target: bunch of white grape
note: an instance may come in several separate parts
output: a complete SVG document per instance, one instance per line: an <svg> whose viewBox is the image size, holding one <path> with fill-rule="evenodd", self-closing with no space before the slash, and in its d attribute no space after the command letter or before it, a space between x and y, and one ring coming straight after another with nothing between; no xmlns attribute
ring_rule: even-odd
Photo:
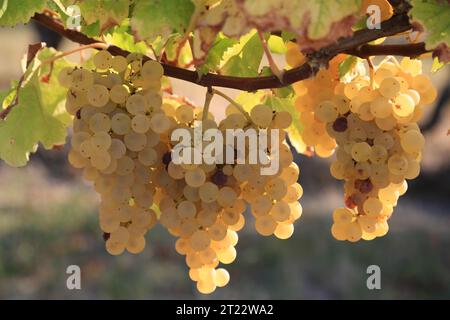
<svg viewBox="0 0 450 320"><path fill-rule="evenodd" d="M255 228L258 233L264 236L274 235L280 239L289 239L294 231L294 222L302 215L302 207L298 201L303 194L303 189L298 182L299 174L299 168L293 161L293 156L286 142L286 129L290 126L292 119L289 113L285 111L275 112L267 105L258 105L251 109L249 123L244 124L250 128L267 130L269 137L273 129L277 129L279 166L276 173L268 175L260 175L264 165L236 164L233 169L233 175L241 185L243 198L251 207L251 212L255 219ZM246 144L246 155L252 149L252 144ZM272 151L270 144L267 155L272 156ZM230 111L229 117L233 116L235 111Z"/></svg>
<svg viewBox="0 0 450 320"><path fill-rule="evenodd" d="M160 135L163 131L162 124L169 121L162 110L162 98L159 91L163 69L159 63L152 61L143 62L137 55L131 55L126 58L120 56L112 57L108 51L100 51L94 58L95 71L78 68L65 68L59 75L60 83L68 88L66 107L67 111L74 115L69 161L75 168L83 168L83 177L94 184L95 189L101 196L99 214L100 226L106 236L106 248L109 253L116 255L126 250L132 253L140 253L145 247L145 233L155 225L158 217L151 208L156 190L151 178L151 167L162 161L157 157L162 146ZM136 81L140 83L141 87L135 86Z"/></svg>
<svg viewBox="0 0 450 320"><path fill-rule="evenodd" d="M405 58L399 63L393 58L382 62L373 72L372 79L361 69L346 82L339 80L338 73L338 65L346 57L341 55L331 59L328 70L320 70L314 78L299 82L293 85L297 95L296 106L301 114L300 120L304 126L301 136L306 147L312 150L321 157L328 157L336 152L336 160L330 165L331 176L345 181L344 190L345 208L337 208L333 215L332 235L339 240L357 241L361 239L369 240L385 235L388 230L387 221L390 217L399 197L407 191L407 183L405 179L414 179L419 175L421 154L425 141L417 123L423 115L423 107L435 100L437 92L428 79L422 72L420 60ZM296 45L290 42L286 56L287 64L294 67L303 64L305 58Z"/></svg>
<svg viewBox="0 0 450 320"><path fill-rule="evenodd" d="M293 234L293 222L301 216L301 207L298 201L302 194L301 186L296 183L298 176L298 167L292 163L292 155L287 145L281 145L280 166L285 169L279 170L271 177L259 174L260 164L239 164L235 161L225 163L175 164L169 151L165 156L156 183L160 190L158 204L161 211L160 222L177 238L175 251L185 256L190 278L197 283L198 290L203 293L211 293L218 287L226 286L230 277L226 269L218 268L219 263L226 264L232 263L237 255L235 247L238 241L237 231L241 230L245 223L244 213L248 204L253 202L248 191L263 193L267 202L260 202L260 208L267 211L260 213L256 220L256 228L259 233L266 235L274 234L281 239L287 239ZM208 114L202 125L203 133L209 129L218 129L225 138L227 129L259 130L265 128L280 129L281 134L280 143L284 141L285 130L291 124L291 115L286 112L273 112L271 108L265 105L258 105L253 108L250 116L242 114L239 110L228 110L226 118L217 124L212 114ZM170 112L174 117L176 124L172 129L189 128L193 136L195 128L194 121L202 117L202 112L183 105ZM249 148L256 147L247 140L243 151L224 140L221 148L225 160L229 152L245 152L248 161ZM175 148L176 142L170 141L169 148ZM193 147L194 138L191 145L184 146L187 151Z"/></svg>
<svg viewBox="0 0 450 320"><path fill-rule="evenodd" d="M127 57L113 57L106 51L100 51L93 59L96 71L79 68L62 70L59 76L60 83L68 88L66 110L74 116L73 131L69 161L75 168L83 168L83 178L92 182L101 199L99 212L101 228L105 235L107 251L115 256L126 250L132 253L140 253L145 247L145 234L158 222L177 238L175 246L177 252L185 256L190 278L197 283L197 290L206 294L226 285L230 278L229 273L218 264L231 264L236 258L237 233L245 224L244 213L250 203L257 231L264 236L273 235L281 239L287 239L293 234L295 221L301 216L302 208L298 201L304 192L298 183L299 169L285 140L286 132L292 120L288 112L276 112L266 105L257 105L248 113L237 108L228 108L226 118L217 123L211 113L203 115L203 110L186 104L164 103L161 92L162 65L154 61L143 62L141 55L131 54ZM228 129L241 129L243 134L252 129L258 136L267 130L268 143L261 155L267 160L273 161L276 151L279 159L278 169L271 175L261 175L261 169L270 164L248 164L251 151L262 146L246 138L242 148L224 139L212 161L205 161L202 152L208 144L196 138L196 133L204 134L209 129L216 129L226 138ZM200 162L179 163L172 158L176 150L202 157ZM171 139L176 129L185 129L191 137L189 145ZM243 163L238 161L238 155L244 151ZM271 133L277 133L275 140L271 141ZM204 148L196 149L197 144L203 144ZM224 162L232 153L231 161ZM217 162L219 153L223 159Z"/></svg>
<svg viewBox="0 0 450 320"><path fill-rule="evenodd" d="M316 112L316 116L326 123L327 132L337 141L336 158L329 169L333 177L345 181L344 188L345 208L337 208L333 214L332 235L339 240L357 241L361 239L368 240L385 235L388 231L388 221L399 198L407 189L406 179L415 179L420 173L421 152L425 142L417 123L422 117L424 105L431 103L436 98L436 91L426 76L422 75L420 61L406 58L399 65L395 60L382 63L377 67L372 80L363 74L342 85L337 95L340 101L346 101L346 109L332 101L323 101Z"/></svg>
<svg viewBox="0 0 450 320"><path fill-rule="evenodd" d="M338 67L345 57L344 55L338 55L330 61L328 69L323 69L319 70L315 77L292 84L297 97L295 104L296 108L300 113L300 121L303 125L303 129L301 133L301 139L306 150L304 151L311 151L320 157L324 158L329 157L333 154L336 147L336 142L327 132L324 118L331 115L322 115L320 106L323 101L333 101L340 107L345 108L348 102L348 98L341 101L342 97L336 95L335 90L340 84L338 71ZM305 62L305 57L300 51L296 44L289 42L286 57L287 64L291 67L297 67Z"/></svg>

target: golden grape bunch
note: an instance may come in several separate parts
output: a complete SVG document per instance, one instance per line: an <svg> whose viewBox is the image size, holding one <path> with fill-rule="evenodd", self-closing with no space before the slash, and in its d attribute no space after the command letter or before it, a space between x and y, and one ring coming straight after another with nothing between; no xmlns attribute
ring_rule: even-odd
<svg viewBox="0 0 450 320"><path fill-rule="evenodd" d="M298 183L299 169L286 142L286 130L291 124L291 115L286 111L277 112L265 104L255 105L250 113L231 107L227 108L226 118L217 123L212 114L186 104L164 102L160 88L163 69L159 63L152 61L143 62L141 56L132 54L127 57L113 57L106 51L100 51L93 59L96 69L92 71L80 68L62 70L58 80L68 88L66 110L74 116L69 162L76 168L83 168L83 178L92 182L101 199L99 211L100 226L105 235L107 252L116 256L125 250L135 254L143 251L146 243L145 234L158 222L177 238L175 248L178 253L185 256L190 278L195 281L200 292L209 293L227 284L230 278L227 270L218 265L232 263L236 257L237 232L242 229L246 221L244 214L248 206L254 218L256 231L265 236L275 235L279 239L288 239L294 233L294 222L302 215L302 207L298 201L304 192ZM232 162L205 162L203 156L201 163L177 163L171 155L179 147L178 140L172 140L173 133L180 129L187 130L192 144L180 146L183 152L195 152L196 132L200 128L204 134L211 128L226 136L227 130L239 129L244 133L253 130L258 134L264 132L275 137L263 151L264 156L271 161L277 151L278 168L272 175L262 175L261 170L269 165L249 162L255 142L246 138L240 148L224 140L219 147L225 159L228 153L243 153L245 161L241 162L235 157Z"/></svg>
<svg viewBox="0 0 450 320"><path fill-rule="evenodd" d="M344 197L345 207L336 209L333 214L332 234L336 239L354 242L361 239L368 240L385 235L388 231L387 221L391 216L399 197L407 191L407 179L415 179L420 173L421 152L425 142L417 123L423 115L423 108L435 100L437 92L426 76L422 74L421 61L405 58L399 63L392 56L373 68L370 76L367 75L365 69L358 65L356 74L346 81L340 80L337 71L338 64L346 57L338 56L330 61L329 69L319 71L314 78L294 84L297 97L296 106L301 114L300 118L304 126L302 137L304 143L319 156L328 157L335 153L336 157L330 167L331 176L344 182ZM292 66L300 65L305 59L295 44L291 44L286 55L287 62Z"/></svg>

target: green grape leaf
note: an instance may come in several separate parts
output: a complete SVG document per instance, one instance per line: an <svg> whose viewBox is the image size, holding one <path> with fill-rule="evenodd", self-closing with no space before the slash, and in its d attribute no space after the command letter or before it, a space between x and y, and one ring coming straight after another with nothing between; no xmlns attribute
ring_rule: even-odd
<svg viewBox="0 0 450 320"><path fill-rule="evenodd" d="M137 39L142 40L152 40L159 36L166 38L175 33L184 33L189 25L190 19L194 11L195 6L191 0L135 0L131 21L133 32Z"/></svg>
<svg viewBox="0 0 450 320"><path fill-rule="evenodd" d="M272 53L281 54L285 54L287 50L287 48L285 43L281 37L277 36L271 35L268 40L267 42L269 48Z"/></svg>
<svg viewBox="0 0 450 320"><path fill-rule="evenodd" d="M67 126L71 121L71 116L65 111L65 102L67 90L59 84L58 75L63 68L75 66L64 59L59 59L54 61L51 70L49 65L43 65L38 71L38 75L40 79L39 83L38 83L41 94L42 103L45 107L46 111L51 115L56 116ZM59 53L53 48L44 48L37 54L36 58L40 61L47 60Z"/></svg>
<svg viewBox="0 0 450 320"><path fill-rule="evenodd" d="M130 0L84 0L78 3L80 7L81 15L88 26L94 23L99 22L100 32L119 24L128 17L128 11L130 3Z"/></svg>
<svg viewBox="0 0 450 320"><path fill-rule="evenodd" d="M45 48L39 51L29 65L24 74L24 80L19 92L17 105L13 106L4 120L0 120L0 158L12 166L23 166L27 163L30 152L35 152L39 141L47 149L65 142L66 132L66 127L72 119L66 112L64 106L66 91L58 82L57 75L64 67L71 66L65 59L57 59L52 65L40 63L54 56L58 53L55 49ZM17 84L13 84L14 89L3 101L3 106L9 105L13 100Z"/></svg>
<svg viewBox="0 0 450 320"><path fill-rule="evenodd" d="M196 69L202 74L205 74L211 71L217 71L219 68L222 59L226 51L239 42L234 39L226 37L219 33L216 39L212 46L209 50L204 63Z"/></svg>
<svg viewBox="0 0 450 320"><path fill-rule="evenodd" d="M299 154L305 152L305 146L301 137L301 133L303 129L303 126L300 121L300 115L295 106L293 98L281 98L274 96L266 96L265 104L272 107L275 111L286 111L290 113L292 117L292 122L291 126L287 130L290 142Z"/></svg>
<svg viewBox="0 0 450 320"><path fill-rule="evenodd" d="M0 8L0 19L3 16L6 11L6 10L8 6L8 0L3 0L2 6Z"/></svg>
<svg viewBox="0 0 450 320"><path fill-rule="evenodd" d="M88 25L84 25L84 23L81 27L81 31L85 34L90 37L97 37L100 33L100 23L99 21L95 21L97 22Z"/></svg>
<svg viewBox="0 0 450 320"><path fill-rule="evenodd" d="M413 20L419 22L424 28L427 33L427 36L425 40L426 48L431 49L437 47L440 43L444 43L448 46L450 46L450 5L448 1L434 0L411 0L412 8L410 14Z"/></svg>
<svg viewBox="0 0 450 320"><path fill-rule="evenodd" d="M6 6L6 8L0 18L0 26L14 26L21 23L27 23L33 15L37 12L41 12L44 8L46 6L47 0L3 0L2 7L2 11Z"/></svg>
<svg viewBox="0 0 450 320"><path fill-rule="evenodd" d="M19 102L9 113L5 120L0 121L0 157L8 164L12 166L24 166L27 162L29 158L29 153L35 151L38 143L40 141L47 150L58 144L64 144L66 135L66 129L63 123L52 116L51 112L45 103L39 83L40 82L38 73L34 73L30 80L23 86L19 92Z"/></svg>
<svg viewBox="0 0 450 320"><path fill-rule="evenodd" d="M128 51L137 53L146 54L148 50L147 44L143 41L135 42L134 38L129 27L129 21L125 20L121 25L114 28L110 34L106 35L106 42L110 44L115 45L123 49Z"/></svg>
<svg viewBox="0 0 450 320"><path fill-rule="evenodd" d="M357 61L357 57L355 56L347 56L344 61L340 63L338 67L339 73L339 78L341 79L345 77L356 65Z"/></svg>
<svg viewBox="0 0 450 320"><path fill-rule="evenodd" d="M220 72L225 75L245 77L253 77L258 76L258 72L263 55L263 47L256 31L253 31L240 38L239 42L228 50L224 55L223 60L223 65Z"/></svg>

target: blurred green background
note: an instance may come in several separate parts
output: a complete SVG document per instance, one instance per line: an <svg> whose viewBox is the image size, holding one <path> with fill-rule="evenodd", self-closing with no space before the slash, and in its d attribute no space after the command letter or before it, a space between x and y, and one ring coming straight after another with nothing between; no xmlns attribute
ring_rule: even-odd
<svg viewBox="0 0 450 320"><path fill-rule="evenodd" d="M288 241L262 237L254 233L250 216L237 244L238 258L227 268L231 275L231 283L208 296L200 295L188 277L184 259L174 251L175 239L158 225L147 237L147 249L137 256L126 253L118 257L109 256L105 250L97 216L98 199L92 187L81 180L80 173L70 168L65 158L67 150L39 151L25 168L11 168L0 162L0 299L252 299L387 299L450 298L450 137L446 136L450 125L450 104L448 100L441 109L440 120L426 132L427 143L424 155L422 175L410 184L410 190L400 201L389 224L390 230L387 236L368 242L363 241L353 244L335 241L330 235L331 215L334 208L342 205L342 184L332 179L328 172L329 160L313 159L300 156L296 158L301 168L300 181L306 191L301 201L304 208L303 216L297 223L294 235ZM20 59L26 51L27 44L39 41L39 35L31 25L9 29L0 29L0 89L6 88L10 81L21 76ZM203 101L204 89L174 80L175 91L200 105ZM67 290L66 285L66 268L70 265L80 265L82 272L82 290ZM368 290L366 286L366 268L373 264L381 267L381 290ZM442 91L449 83L449 68L433 76L433 81ZM215 98L213 109L219 113L225 103ZM59 49L69 49L74 44L62 42ZM237 93L230 90L223 90L232 96ZM430 70L428 61L424 69Z"/></svg>

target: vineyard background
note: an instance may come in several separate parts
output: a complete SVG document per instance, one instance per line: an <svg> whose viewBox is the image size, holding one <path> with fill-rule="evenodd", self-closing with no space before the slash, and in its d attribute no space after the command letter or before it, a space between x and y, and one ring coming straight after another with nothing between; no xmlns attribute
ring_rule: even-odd
<svg viewBox="0 0 450 320"><path fill-rule="evenodd" d="M306 191L302 201L304 212L293 237L285 241L257 236L255 232L246 228L241 232L236 263L228 266L232 279L228 286L207 297L197 293L192 282L185 276L186 268L182 258L173 249L175 239L158 227L147 236L148 246L140 256L125 254L116 258L105 252L96 212L98 200L91 187L83 182L79 172L69 167L65 157L67 150L47 151L39 149L26 168L11 168L0 162L0 299L55 298L136 298L155 299L198 298L257 299L346 298L450 298L450 171L450 138L446 134L450 124L450 101L448 101L439 121L426 135L427 140L421 176L410 183L410 191L401 199L390 223L390 231L385 237L368 242L362 241L353 245L333 240L330 233L332 209L342 204L341 185L328 174L328 160L296 156L301 169L300 181ZM19 78L21 73L19 60L25 52L27 44L39 41L38 33L30 26L0 29L0 89L7 88L11 80ZM187 96L199 105L203 102L205 89L174 80L175 93ZM72 263L82 268L82 291L67 291L65 268ZM382 270L382 291L369 291L366 287L366 266L378 264ZM448 69L432 76L432 80L440 90L447 85L450 75ZM219 115L225 104L220 98L214 98L212 111ZM62 41L60 49L68 49L74 44ZM430 70L430 61L426 61L424 70ZM237 93L231 90L223 90L232 96Z"/></svg>

